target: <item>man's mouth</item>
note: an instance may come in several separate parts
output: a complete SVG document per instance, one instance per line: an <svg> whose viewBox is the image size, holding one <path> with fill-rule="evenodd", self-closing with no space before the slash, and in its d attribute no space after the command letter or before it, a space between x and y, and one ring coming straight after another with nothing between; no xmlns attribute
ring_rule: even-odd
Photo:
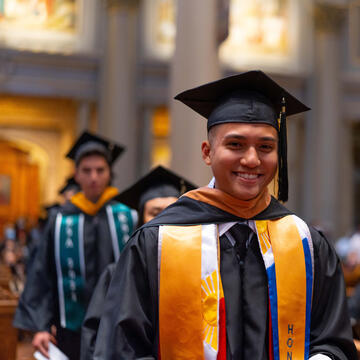
<svg viewBox="0 0 360 360"><path fill-rule="evenodd" d="M243 179L248 180L254 180L258 179L261 175L260 174L244 173L234 172L235 175Z"/></svg>

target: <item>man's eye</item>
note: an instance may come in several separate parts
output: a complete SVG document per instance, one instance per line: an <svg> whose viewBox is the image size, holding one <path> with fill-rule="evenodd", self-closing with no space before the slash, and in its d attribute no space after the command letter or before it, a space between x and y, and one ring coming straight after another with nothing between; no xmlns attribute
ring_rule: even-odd
<svg viewBox="0 0 360 360"><path fill-rule="evenodd" d="M262 144L261 146L260 144L260 149L266 151L272 151L274 147L273 145L266 144Z"/></svg>
<svg viewBox="0 0 360 360"><path fill-rule="evenodd" d="M243 145L241 143L237 142L232 142L228 143L228 146L234 148L239 148Z"/></svg>

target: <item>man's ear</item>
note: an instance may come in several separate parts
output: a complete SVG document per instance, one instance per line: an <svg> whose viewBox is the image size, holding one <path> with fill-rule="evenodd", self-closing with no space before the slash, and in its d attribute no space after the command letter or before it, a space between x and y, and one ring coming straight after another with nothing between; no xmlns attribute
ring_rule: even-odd
<svg viewBox="0 0 360 360"><path fill-rule="evenodd" d="M204 141L201 146L202 153L202 157L206 165L211 165L211 161L210 156L211 146L209 142L210 141Z"/></svg>

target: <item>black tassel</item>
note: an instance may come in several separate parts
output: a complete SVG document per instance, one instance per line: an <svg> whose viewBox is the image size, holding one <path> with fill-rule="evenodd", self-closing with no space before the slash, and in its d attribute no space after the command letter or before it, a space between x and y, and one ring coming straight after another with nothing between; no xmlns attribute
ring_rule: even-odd
<svg viewBox="0 0 360 360"><path fill-rule="evenodd" d="M282 101L282 105L280 114L279 125L279 139L278 156L279 160L278 179L278 199L283 202L286 202L288 199L288 178L287 155L287 139L286 116L286 106L285 99L283 96Z"/></svg>

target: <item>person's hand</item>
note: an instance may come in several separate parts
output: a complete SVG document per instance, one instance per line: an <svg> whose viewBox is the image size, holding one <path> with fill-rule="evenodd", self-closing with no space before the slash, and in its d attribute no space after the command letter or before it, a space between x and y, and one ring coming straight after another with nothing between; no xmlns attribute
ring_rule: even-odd
<svg viewBox="0 0 360 360"><path fill-rule="evenodd" d="M37 350L43 355L48 358L49 358L49 352L48 354L49 347L49 343L50 341L56 344L56 342L55 337L51 334L45 331L41 331L43 332L39 332L35 333L34 338L33 336L32 344L36 350Z"/></svg>

